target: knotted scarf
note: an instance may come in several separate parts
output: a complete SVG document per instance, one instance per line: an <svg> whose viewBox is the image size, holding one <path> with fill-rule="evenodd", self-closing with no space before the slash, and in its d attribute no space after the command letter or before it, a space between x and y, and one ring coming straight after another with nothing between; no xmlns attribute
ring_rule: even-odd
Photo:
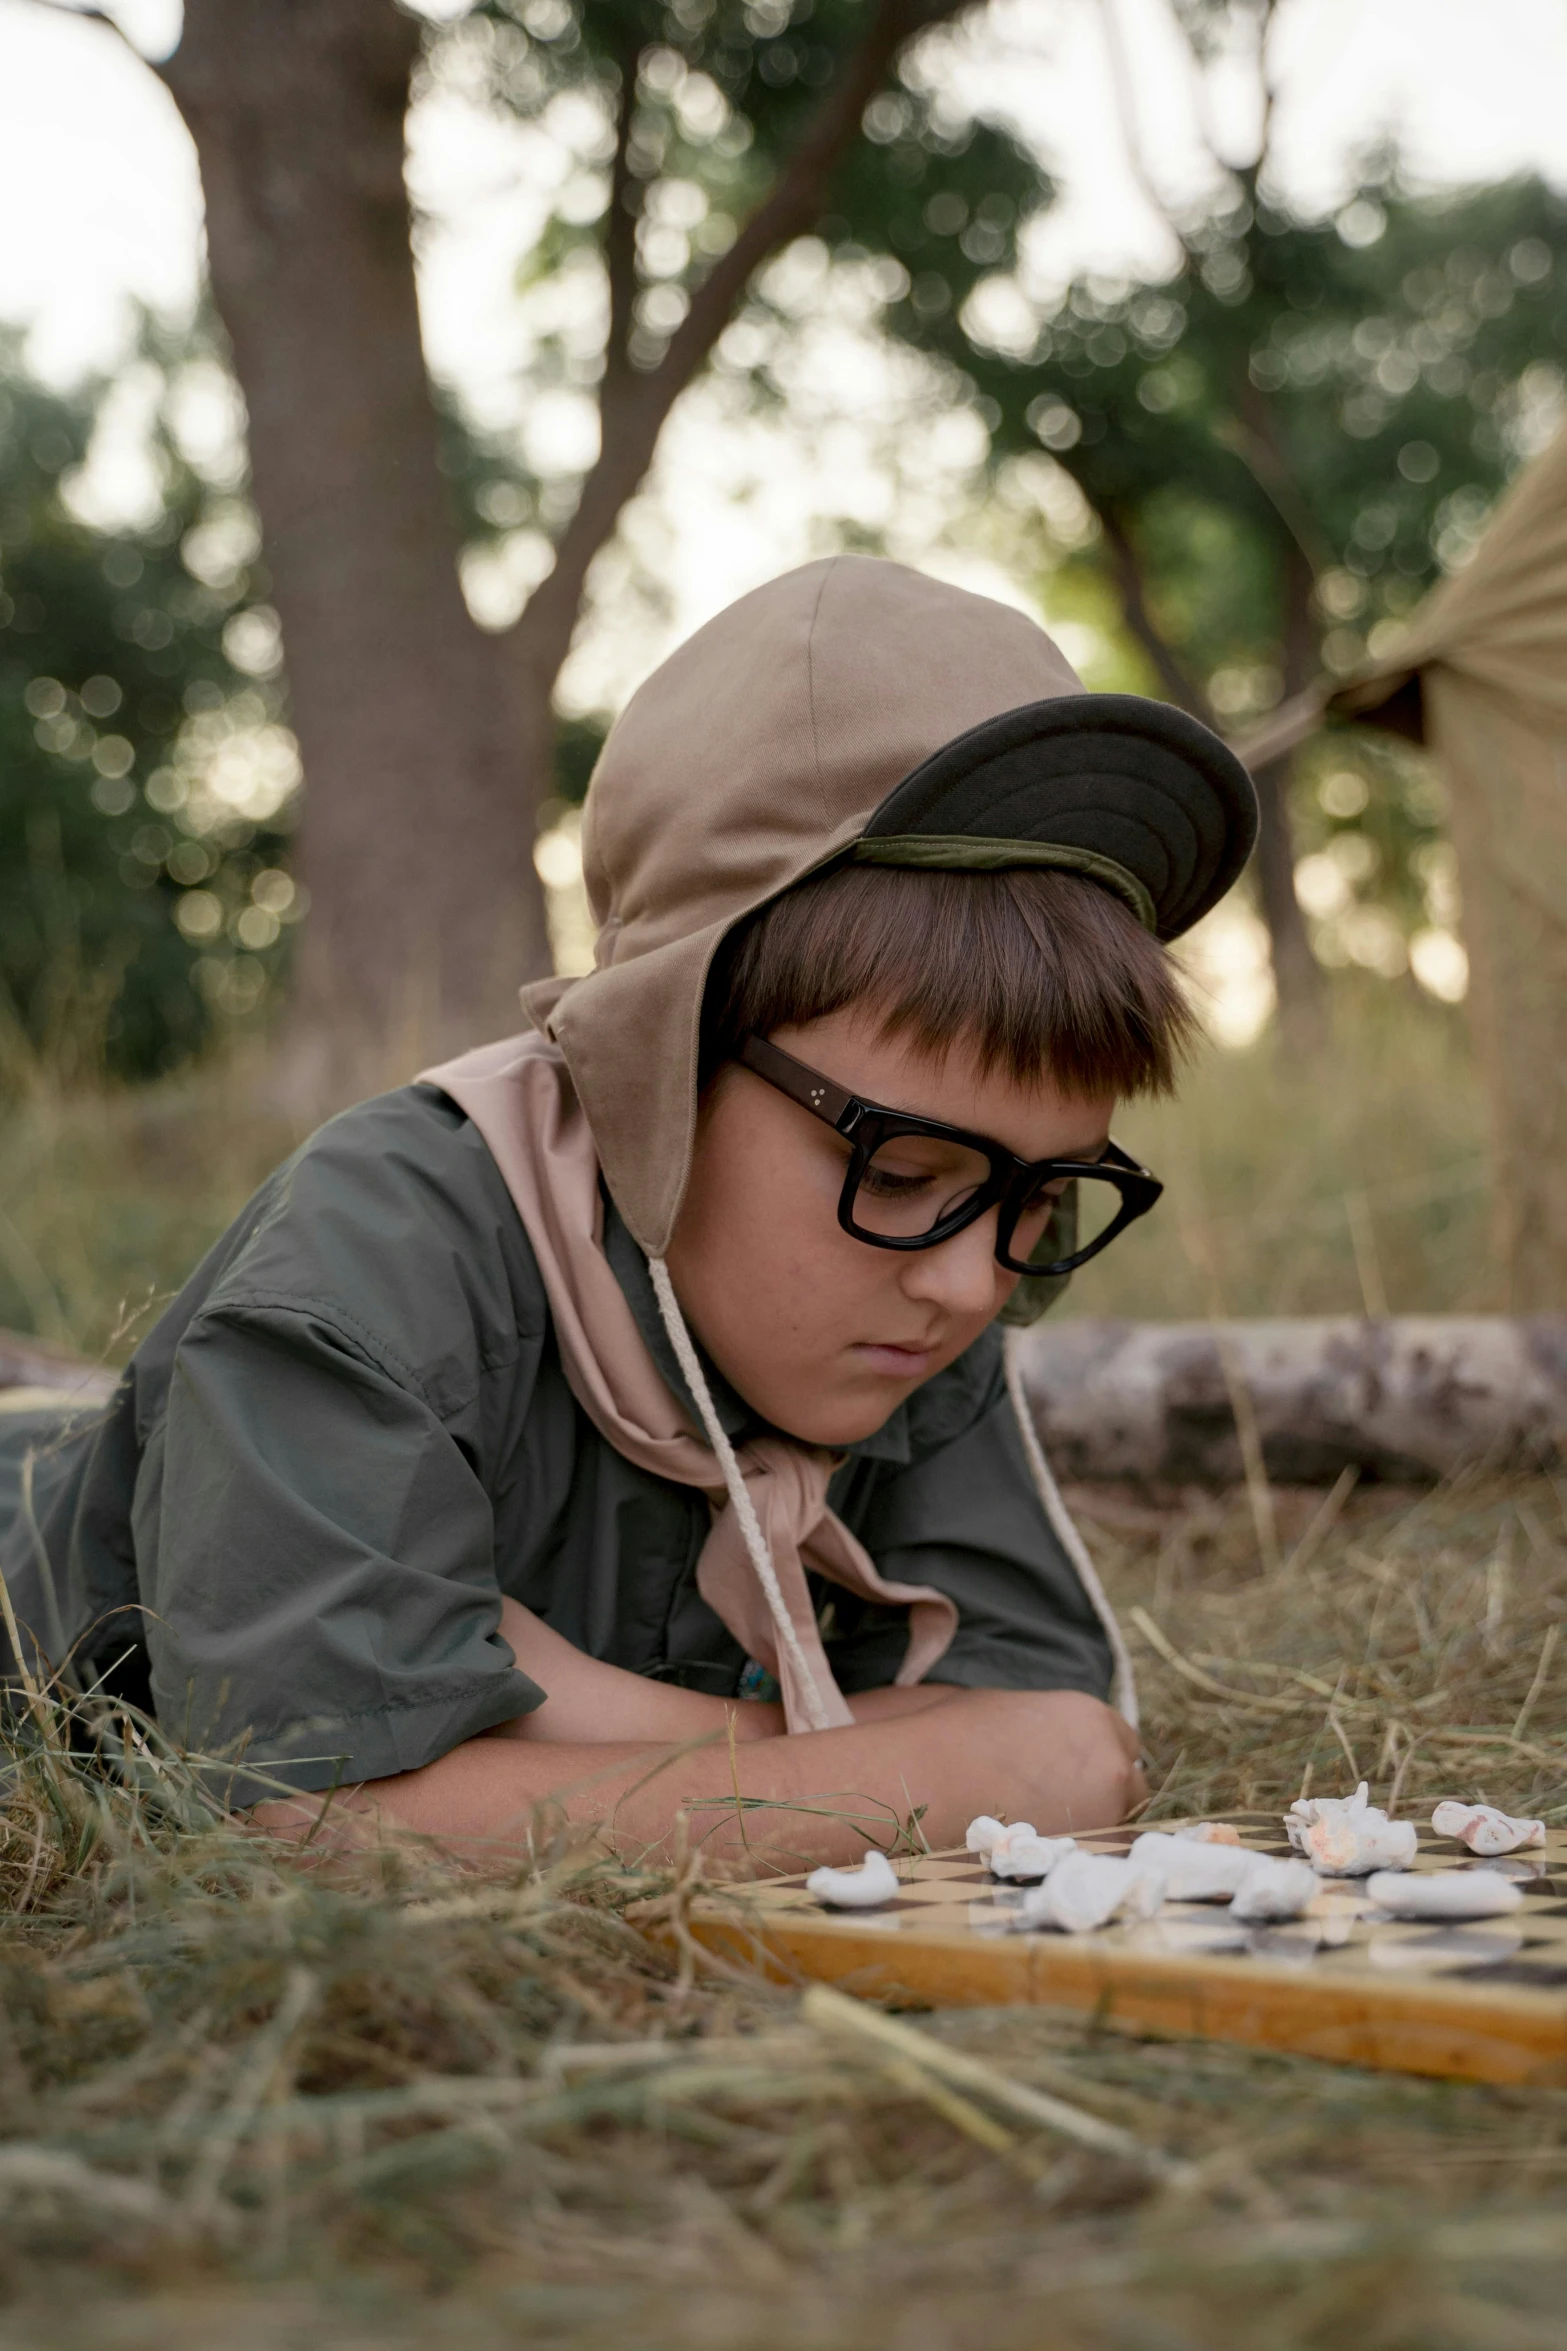
<svg viewBox="0 0 1567 2351"><path fill-rule="evenodd" d="M613 1449L643 1470L705 1492L714 1516L696 1568L698 1590L745 1652L777 1679L790 1732L848 1725L854 1719L829 1667L806 1578L807 1568L867 1600L909 1610L909 1643L896 1682L914 1686L945 1651L957 1627L956 1604L934 1588L889 1582L827 1504L828 1483L841 1457L829 1449L775 1437L752 1438L732 1449L723 1433L661 1259L650 1260L662 1312L706 1429L699 1435L659 1370L603 1249L598 1153L564 1059L556 1045L535 1033L502 1040L420 1074L464 1110L489 1148L528 1234L547 1294L566 1379L578 1403Z"/></svg>

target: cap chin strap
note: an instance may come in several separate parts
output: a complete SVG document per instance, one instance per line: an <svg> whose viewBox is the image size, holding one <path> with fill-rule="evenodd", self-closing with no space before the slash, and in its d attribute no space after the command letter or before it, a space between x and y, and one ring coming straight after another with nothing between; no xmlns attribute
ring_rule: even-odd
<svg viewBox="0 0 1567 2351"><path fill-rule="evenodd" d="M1073 1566L1106 1635L1113 1661L1112 1699L1118 1711L1133 1729L1137 1729L1139 1716L1133 1664L1123 1636L1088 1549L1072 1519L1048 1463L1024 1389L1019 1346L1021 1331L1009 1330L1003 1334L1003 1355L1007 1389L1034 1484L1051 1526Z"/></svg>
<svg viewBox="0 0 1567 2351"><path fill-rule="evenodd" d="M675 1294L665 1259L650 1255L648 1263L662 1322L696 1406L709 1444L723 1471L726 1490L774 1624L781 1654L787 1653L799 1676L813 1730L830 1728L829 1716L784 1601L769 1547L729 1438L720 1422L697 1354Z"/></svg>
<svg viewBox="0 0 1567 2351"><path fill-rule="evenodd" d="M782 1654L787 1653L797 1672L815 1730L831 1727L817 1685L784 1602L771 1554L729 1437L722 1426L663 1257L650 1256L648 1262L661 1319L701 1419L707 1440L722 1469L727 1493L768 1607ZM1113 1698L1118 1709L1134 1730L1139 1722L1134 1671L1127 1647L1089 1552L1064 1503L1036 1430L1023 1387L1016 1333L1007 1332L1003 1345L1007 1389L1035 1486L1049 1522L1074 1569L1108 1639L1114 1666Z"/></svg>

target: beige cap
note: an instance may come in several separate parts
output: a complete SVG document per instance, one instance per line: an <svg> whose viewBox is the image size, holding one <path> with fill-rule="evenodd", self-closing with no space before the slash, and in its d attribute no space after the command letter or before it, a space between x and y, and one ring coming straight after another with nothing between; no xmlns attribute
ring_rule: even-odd
<svg viewBox="0 0 1567 2351"><path fill-rule="evenodd" d="M521 991L525 1011L561 1047L593 1132L607 1185L632 1233L650 1256L665 1254L687 1179L695 1119L700 1017L707 974L717 946L736 922L818 868L852 852L891 793L955 739L1008 713L1071 699L1077 707L1071 743L1099 742L1096 713L1133 713L1122 737L1179 734L1187 801L1193 737L1205 776L1224 747L1183 714L1123 696L1090 696L1055 644L1018 611L882 559L841 555L794 570L726 608L674 653L636 692L609 736L589 786L583 832L585 883L599 932L593 973L537 983ZM989 840L980 863L1058 863L1091 872L1153 913L1171 850L1161 839L1141 881L1136 848L1104 858L1064 824L1027 827L1009 820L1007 831L1062 832L1063 843ZM974 864L953 834L972 830L968 819L942 830L942 800L917 791L919 840L902 853L903 824L873 846L881 862ZM1118 776L1090 778L1089 801L1149 790ZM1202 854L1203 890L1239 868L1231 852ZM1173 863L1190 868L1185 805Z"/></svg>

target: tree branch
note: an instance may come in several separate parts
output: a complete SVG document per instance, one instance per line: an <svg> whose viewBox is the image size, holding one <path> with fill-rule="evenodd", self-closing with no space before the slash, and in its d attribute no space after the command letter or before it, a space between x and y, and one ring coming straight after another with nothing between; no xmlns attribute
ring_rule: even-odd
<svg viewBox="0 0 1567 2351"><path fill-rule="evenodd" d="M1191 78L1193 113L1197 134L1216 172L1229 179L1239 179L1254 202L1258 181L1268 159L1276 89L1267 69L1267 50L1279 0L1262 0L1257 40L1257 63L1261 97L1261 123L1256 158L1248 165L1233 165L1222 154L1211 122L1201 60L1185 27L1177 22L1176 29L1186 53ZM1148 165L1138 124L1135 86L1115 0L1103 0L1101 13L1112 85L1128 164L1140 192L1176 240L1189 267L1201 260L1189 243L1179 221Z"/></svg>
<svg viewBox="0 0 1567 2351"><path fill-rule="evenodd" d="M534 678L551 683L570 643L589 566L645 474L669 410L706 360L758 267L818 219L831 177L859 130L861 118L897 53L912 36L963 12L974 0L878 0L862 41L847 57L811 115L791 156L768 192L693 294L688 312L657 365L641 377L628 370L616 380L612 402L604 408L601 453L583 485L577 508L557 544L555 566L530 600L514 631L519 650Z"/></svg>
<svg viewBox="0 0 1567 2351"><path fill-rule="evenodd" d="M621 57L608 219L605 234L605 256L609 296L609 312L604 382L623 373L628 365L627 349L636 287L636 218L628 201L635 183L629 168L629 148L636 107L640 42L629 40Z"/></svg>
<svg viewBox="0 0 1567 2351"><path fill-rule="evenodd" d="M1210 726L1222 732L1208 695L1155 624L1147 604L1146 583L1141 561L1123 522L1111 508L1101 505L1094 508L1102 527L1126 624L1151 661L1170 699Z"/></svg>
<svg viewBox="0 0 1567 2351"><path fill-rule="evenodd" d="M881 0L864 40L823 95L794 152L769 193L696 290L688 316L672 338L657 372L683 388L712 348L754 272L774 252L813 225L835 168L856 135L865 109L897 53L914 34L961 13L971 0Z"/></svg>
<svg viewBox="0 0 1567 2351"><path fill-rule="evenodd" d="M1218 425L1214 436L1239 459L1275 512L1313 579L1332 566L1333 551L1293 476L1278 442L1274 417L1268 401L1247 375L1240 385L1233 418Z"/></svg>

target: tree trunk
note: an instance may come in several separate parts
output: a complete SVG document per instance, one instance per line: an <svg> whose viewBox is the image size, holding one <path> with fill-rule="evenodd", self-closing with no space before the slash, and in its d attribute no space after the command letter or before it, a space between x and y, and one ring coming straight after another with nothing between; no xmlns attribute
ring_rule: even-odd
<svg viewBox="0 0 1567 2351"><path fill-rule="evenodd" d="M299 868L313 900L298 972L295 1025L302 1036L390 1046L400 1061L514 1026L517 982L549 968L541 892L532 866L533 812L549 761L549 734L516 677L512 650L471 622L457 581L457 526L442 483L419 329L404 178L404 121L420 26L385 0L187 0L184 36L164 75L197 146L205 195L211 279L247 404L254 491L285 644L291 713L307 778Z"/></svg>
<svg viewBox="0 0 1567 2351"><path fill-rule="evenodd" d="M1315 1054L1325 1041L1322 975L1313 952L1294 885L1295 847L1289 802L1294 754L1287 754L1254 770L1260 817L1257 870L1260 905L1269 932L1280 1029L1288 1049ZM1300 548L1291 540L1284 550L1282 662L1282 699L1290 700L1313 682L1320 668L1315 630L1311 621L1312 572Z"/></svg>
<svg viewBox="0 0 1567 2351"><path fill-rule="evenodd" d="M1291 1048L1314 1053L1323 1041L1321 978L1294 889L1294 846L1288 799L1293 753L1252 769L1261 814L1256 864L1261 911L1269 934L1281 1029ZM1142 569L1126 521L1108 503L1096 507L1127 627L1150 658L1166 694L1209 726L1219 728L1219 721L1203 688L1162 635L1149 610ZM1296 693L1317 673L1309 610L1311 572L1293 555L1286 590L1287 618L1283 668L1287 693Z"/></svg>
<svg viewBox="0 0 1567 2351"><path fill-rule="evenodd" d="M68 1400L97 1408L107 1404L118 1386L119 1374L49 1346L32 1336L0 1328L0 1411L25 1409L29 1400Z"/></svg>
<svg viewBox="0 0 1567 2351"><path fill-rule="evenodd" d="M1321 978L1294 887L1295 849L1288 797L1294 762L1291 754L1252 770L1261 817L1255 864L1260 907L1269 935L1280 1029L1290 1049L1315 1052L1324 1040Z"/></svg>
<svg viewBox="0 0 1567 2351"><path fill-rule="evenodd" d="M1567 1450L1567 1317L1410 1317L1373 1322L1334 1318L1199 1324L1118 1323L1085 1318L1048 1324L1023 1339L1021 1361L1025 1390L1054 1468L1065 1479L1227 1486L1242 1480L1246 1466L1236 1412L1249 1416L1266 1473L1279 1483L1330 1484L1348 1468L1371 1480L1424 1483L1481 1460L1496 1470L1556 1465Z"/></svg>

